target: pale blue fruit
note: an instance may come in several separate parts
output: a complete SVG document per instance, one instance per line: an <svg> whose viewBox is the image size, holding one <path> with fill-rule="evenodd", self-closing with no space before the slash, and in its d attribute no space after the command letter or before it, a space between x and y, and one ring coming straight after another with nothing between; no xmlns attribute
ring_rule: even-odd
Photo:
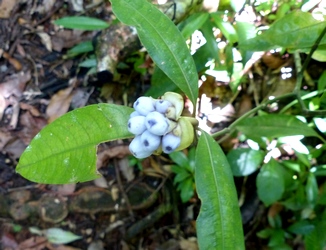
<svg viewBox="0 0 326 250"><path fill-rule="evenodd" d="M161 136L167 133L169 129L169 124L166 117L162 114L156 111L152 112L150 112L146 117L145 121L145 125L148 130L149 131L153 134Z"/></svg>
<svg viewBox="0 0 326 250"><path fill-rule="evenodd" d="M133 107L138 113L144 116L145 116L149 113L155 110L154 103L153 99L150 97L146 97L142 96L144 97L140 97L134 102Z"/></svg>
<svg viewBox="0 0 326 250"><path fill-rule="evenodd" d="M159 113L165 114L168 108L172 106L171 102L164 100L157 100L155 103L155 107L156 111L161 112Z"/></svg>
<svg viewBox="0 0 326 250"><path fill-rule="evenodd" d="M128 129L132 134L139 135L143 133L146 129L145 122L145 116L134 116L128 120Z"/></svg>
<svg viewBox="0 0 326 250"><path fill-rule="evenodd" d="M172 133L168 133L162 137L162 148L163 152L168 154L173 152L174 150L178 148L181 142L181 138L177 136L176 136Z"/></svg>
<svg viewBox="0 0 326 250"><path fill-rule="evenodd" d="M155 135L148 131L149 130L144 130L146 131L141 135L141 141L142 145L145 149L149 151L153 151L157 150L161 143L161 136Z"/></svg>
<svg viewBox="0 0 326 250"><path fill-rule="evenodd" d="M150 156L153 152L154 151L149 151L145 149L142 145L141 140L141 136L139 135L132 140L129 146L129 149L132 154L137 158L145 158Z"/></svg>

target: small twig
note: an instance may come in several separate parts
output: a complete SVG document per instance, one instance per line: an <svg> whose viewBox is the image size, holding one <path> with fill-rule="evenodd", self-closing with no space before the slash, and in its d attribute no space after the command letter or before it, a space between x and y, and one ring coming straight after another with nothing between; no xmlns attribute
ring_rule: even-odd
<svg viewBox="0 0 326 250"><path fill-rule="evenodd" d="M295 93L290 93L283 95L267 101L259 105L246 113L233 122L229 127L225 128L224 129L213 134L212 135L213 138L216 138L233 132L236 126L237 125L243 120L248 117L256 113L257 111L262 109L266 107L266 106L279 100L295 96ZM221 141L223 139L222 137Z"/></svg>
<svg viewBox="0 0 326 250"><path fill-rule="evenodd" d="M326 89L317 91L313 91L305 95L301 96L301 99L304 100L309 99L318 95L326 92ZM286 106L283 107L279 113L284 113L290 108L294 105L298 103L298 99L296 99L294 100L286 105ZM326 112L325 110L321 110L318 112L322 112L325 116ZM313 112L315 111L311 111L309 112Z"/></svg>
<svg viewBox="0 0 326 250"><path fill-rule="evenodd" d="M33 184L31 185L27 185L22 187L8 188L7 191L9 192L18 191L30 189L35 189L40 187L40 184Z"/></svg>
<svg viewBox="0 0 326 250"><path fill-rule="evenodd" d="M118 185L123 198L125 201L127 208L128 211L131 217L135 216L134 215L131 204L130 203L129 199L123 187L120 174L120 170L118 166L118 163L116 158L114 158L114 164L116 175Z"/></svg>
<svg viewBox="0 0 326 250"><path fill-rule="evenodd" d="M299 52L294 52L295 63L297 71L297 75L296 86L294 91L296 94L299 103L304 114L312 114L312 112L315 114L325 114L325 111L311 111L307 109L302 99L300 89L301 91L303 76L304 78L304 73L311 59L314 52L315 52L326 33L326 26L316 40L309 53L303 65L301 65L301 60Z"/></svg>
<svg viewBox="0 0 326 250"><path fill-rule="evenodd" d="M303 74L300 55L299 52L296 51L294 54L294 59L297 71L297 75L296 84L294 91L297 97L297 99L300 105L302 110L306 110L306 107L301 97L301 96L300 92L303 78Z"/></svg>
<svg viewBox="0 0 326 250"><path fill-rule="evenodd" d="M35 62L32 57L28 54L26 55L26 59L28 59L32 64L34 69L35 83L36 86L39 87L39 80L37 66Z"/></svg>

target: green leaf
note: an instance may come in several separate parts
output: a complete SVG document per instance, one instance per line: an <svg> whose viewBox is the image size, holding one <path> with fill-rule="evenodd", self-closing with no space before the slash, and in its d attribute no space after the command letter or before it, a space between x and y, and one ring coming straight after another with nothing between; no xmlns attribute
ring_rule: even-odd
<svg viewBox="0 0 326 250"><path fill-rule="evenodd" d="M309 203L309 205L315 205L317 199L318 193L318 186L316 178L314 174L313 173L309 173L307 180L306 187L306 192L307 200Z"/></svg>
<svg viewBox="0 0 326 250"><path fill-rule="evenodd" d="M97 59L93 58L89 58L91 59L87 59L78 64L80 68L81 67L84 67L89 68L98 66L97 65Z"/></svg>
<svg viewBox="0 0 326 250"><path fill-rule="evenodd" d="M297 182L296 188L293 194L286 200L281 203L287 208L291 210L296 211L304 209L306 206L306 199L304 186L300 183L298 184Z"/></svg>
<svg viewBox="0 0 326 250"><path fill-rule="evenodd" d="M305 123L301 121L294 116L277 114L269 114L271 115L258 116L245 119L237 124L236 127L239 131L250 137L263 137L272 138L279 137L296 135L311 136L320 137L317 133Z"/></svg>
<svg viewBox="0 0 326 250"><path fill-rule="evenodd" d="M198 78L196 68L187 46L183 37L178 29L170 19L160 11L152 4L145 0L111 0L113 11L119 19L127 25L131 25L136 27L138 35L141 41L146 48L151 57L156 64L189 98L195 105L198 95Z"/></svg>
<svg viewBox="0 0 326 250"><path fill-rule="evenodd" d="M253 52L247 50L242 48L241 45L247 41L245 40L247 40L256 36L256 32L254 24L247 22L241 22L237 21L235 25L235 28L237 32L239 43L239 44L241 55L243 59L242 62L244 66L251 58L253 53Z"/></svg>
<svg viewBox="0 0 326 250"><path fill-rule="evenodd" d="M215 62L220 64L219 54L219 50L215 35L214 36L213 30L214 26L210 20L207 20L200 30L203 34L206 40L206 43L198 49L197 50L193 56L196 66L197 71L202 71L207 68L206 64L213 59L215 59Z"/></svg>
<svg viewBox="0 0 326 250"><path fill-rule="evenodd" d="M72 57L81 54L93 51L94 50L93 45L91 41L86 41L78 44L72 48L67 51L67 55Z"/></svg>
<svg viewBox="0 0 326 250"><path fill-rule="evenodd" d="M219 145L214 141L212 137L203 131L199 139L196 154L196 162L195 179L198 195L201 201L201 207L199 215L197 219L197 232L199 248L203 250L220 249L245 249L240 212L238 204L237 195L231 170L227 160Z"/></svg>
<svg viewBox="0 0 326 250"><path fill-rule="evenodd" d="M278 245L272 246L267 249L271 250L293 250L293 248L284 242L282 243L281 243Z"/></svg>
<svg viewBox="0 0 326 250"><path fill-rule="evenodd" d="M188 154L188 162L189 160L188 170L193 173L194 173L195 169L196 161L196 149L197 148L193 147L189 149Z"/></svg>
<svg viewBox="0 0 326 250"><path fill-rule="evenodd" d="M174 184L178 183L182 183L185 179L192 177L191 176L189 172L185 170L182 170L184 171L179 173L175 176L174 180Z"/></svg>
<svg viewBox="0 0 326 250"><path fill-rule="evenodd" d="M326 87L326 71L323 71L323 72L319 78L318 81L318 90L321 91L325 89Z"/></svg>
<svg viewBox="0 0 326 250"><path fill-rule="evenodd" d="M284 16L273 23L268 30L263 33L263 34L256 37L248 40L241 44L242 48L249 50L256 51L268 50L276 46L290 49L294 50L299 49L310 48L312 47L326 25L326 23L321 21L314 19L311 13L298 11L293 12ZM326 45L326 37L324 37L319 45Z"/></svg>
<svg viewBox="0 0 326 250"><path fill-rule="evenodd" d="M313 225L310 221L306 220L301 220L296 222L290 226L289 226L287 230L292 233L296 234L300 234L304 235L309 233L313 231L315 229L315 225Z"/></svg>
<svg viewBox="0 0 326 250"><path fill-rule="evenodd" d="M57 228L49 228L51 229L44 230L45 235L47 238L49 242L56 244L67 244L74 241L83 238L80 236L76 235L71 232L62 230L63 229Z"/></svg>
<svg viewBox="0 0 326 250"><path fill-rule="evenodd" d="M268 246L272 247L276 247L276 249L281 249L277 247L284 244L285 238L285 232L281 229L274 229L272 234L271 235L270 240L269 238Z"/></svg>
<svg viewBox="0 0 326 250"><path fill-rule="evenodd" d="M174 83L159 67L155 66L154 71L151 78L151 86L145 94L146 96L150 96L154 98L157 98L163 95L167 92L178 92L180 91Z"/></svg>
<svg viewBox="0 0 326 250"><path fill-rule="evenodd" d="M283 160L282 163L282 165L286 167L291 170L295 171L299 173L301 172L300 164L296 161L290 160Z"/></svg>
<svg viewBox="0 0 326 250"><path fill-rule="evenodd" d="M227 158L231 167L234 176L245 176L249 175L258 169L264 158L264 154L262 151L254 150L253 150L249 148L239 148L231 150L228 154Z"/></svg>
<svg viewBox="0 0 326 250"><path fill-rule="evenodd" d="M321 62L326 62L326 51L324 47L322 48L324 49L320 49L323 46L319 46L319 50L318 48L313 54L312 57L313 59Z"/></svg>
<svg viewBox="0 0 326 250"><path fill-rule="evenodd" d="M188 201L193 197L194 193L194 183L192 178L189 178L179 184L178 187L178 188L180 191L181 192L180 195L182 202L184 203Z"/></svg>
<svg viewBox="0 0 326 250"><path fill-rule="evenodd" d="M177 26L180 27L181 33L185 39L191 36L196 30L200 29L207 20L209 16L209 14L207 13L195 13L191 15L188 18Z"/></svg>
<svg viewBox="0 0 326 250"><path fill-rule="evenodd" d="M258 232L257 231L257 236L261 238L265 239L269 238L272 234L274 230L275 229L269 228L267 228L262 230Z"/></svg>
<svg viewBox="0 0 326 250"><path fill-rule="evenodd" d="M67 113L45 127L37 134L23 153L19 161L16 171L24 177L34 182L52 184L61 184L81 182L92 180L100 176L96 169L96 153L97 145L102 142L132 137L127 128L127 124L130 113L134 110L128 107L109 104L96 104L77 109Z"/></svg>
<svg viewBox="0 0 326 250"><path fill-rule="evenodd" d="M51 228L43 230L38 229L40 228L34 227L30 227L29 230L31 233L36 234L42 236L44 235L48 240L50 242L56 244L66 244L82 238L81 236L76 235L71 232L62 230L63 229L57 228Z"/></svg>
<svg viewBox="0 0 326 250"><path fill-rule="evenodd" d="M71 17L66 17L59 19L53 22L57 25L61 25L65 28L75 29L84 30L91 30L89 31L95 30L99 30L104 29L109 27L108 23L100 19L90 17L80 16L75 16Z"/></svg>
<svg viewBox="0 0 326 250"><path fill-rule="evenodd" d="M186 155L181 151L177 151L175 152L171 152L173 153L169 154L170 157L175 163L184 168L187 168L187 165L189 165L189 161Z"/></svg>
<svg viewBox="0 0 326 250"><path fill-rule="evenodd" d="M305 248L307 250L316 250L325 249L326 245L326 233L325 235L326 229L326 214L325 209L322 215L318 214L317 213L317 218L314 220L315 230L314 230L305 236L304 240Z"/></svg>
<svg viewBox="0 0 326 250"><path fill-rule="evenodd" d="M172 165L171 167L171 171L175 173L175 174L179 174L185 172L185 169L177 165Z"/></svg>
<svg viewBox="0 0 326 250"><path fill-rule="evenodd" d="M268 206L277 201L281 198L285 190L284 180L283 180L281 167L277 161L273 159L272 158L269 162L263 165L257 177L256 182L257 187L258 195L261 201L267 206Z"/></svg>
<svg viewBox="0 0 326 250"><path fill-rule="evenodd" d="M212 13L211 16L213 19L218 28L221 30L222 34L226 37L228 41L232 44L236 43L238 40L238 36L235 29L232 25L231 23L223 21L222 17L219 15L215 13Z"/></svg>

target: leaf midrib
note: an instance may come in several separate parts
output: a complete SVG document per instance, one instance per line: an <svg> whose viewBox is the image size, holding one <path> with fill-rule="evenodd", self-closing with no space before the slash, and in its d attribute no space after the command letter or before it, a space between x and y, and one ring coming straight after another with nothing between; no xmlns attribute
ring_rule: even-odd
<svg viewBox="0 0 326 250"><path fill-rule="evenodd" d="M222 208L222 204L220 198L221 194L219 191L218 185L217 184L218 182L216 177L217 175L215 174L217 174L215 170L214 165L213 156L211 151L211 147L209 147L209 142L207 138L207 136L206 134L204 138L206 142L206 144L208 147L208 151L210 163L210 165L212 168L214 179L215 188L217 195L218 193L217 198L219 205L218 210L219 208L219 214L221 217L223 213ZM221 231L215 230L216 234L218 232L222 232L222 234L224 234L223 227L222 218L220 217L220 225ZM222 239L222 243L223 247L220 249L224 249L225 243L225 237L221 237Z"/></svg>
<svg viewBox="0 0 326 250"><path fill-rule="evenodd" d="M67 149L51 154L49 154L45 157L44 157L40 160L33 162L33 163L21 165L21 164L18 165L20 169L36 164L38 164L49 159L49 158L56 157L65 153L68 153L80 150L87 148L95 147L102 143L109 141L120 139L127 139L133 137L131 136L128 136L124 137L111 138L108 140L104 140L97 142L91 142L75 147L71 147Z"/></svg>
<svg viewBox="0 0 326 250"><path fill-rule="evenodd" d="M192 96L191 95L191 99L195 101L196 99L194 94L189 84L189 80L186 75L185 72L181 66L181 65L177 59L177 58L174 54L170 48L167 44L165 40L162 35L158 32L152 24L149 19L148 19L140 12L135 8L133 8L139 15L143 17L156 33L162 40L163 42L164 40L164 44L168 49L168 50L173 57L177 63L177 64L181 70L182 74L187 81L188 84L186 85L188 89ZM152 43L155 48L158 49L159 49L156 45ZM137 25L136 28L138 29Z"/></svg>

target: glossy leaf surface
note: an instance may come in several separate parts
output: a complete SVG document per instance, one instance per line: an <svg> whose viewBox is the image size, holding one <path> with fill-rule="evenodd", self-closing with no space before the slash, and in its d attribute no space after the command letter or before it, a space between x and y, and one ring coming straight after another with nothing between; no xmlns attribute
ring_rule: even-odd
<svg viewBox="0 0 326 250"><path fill-rule="evenodd" d="M270 138L288 136L296 135L311 136L320 137L317 133L305 123L301 121L294 116L277 114L277 115L272 114L270 115L258 116L245 119L237 124L236 127L239 131L245 134L250 137L265 137Z"/></svg>
<svg viewBox="0 0 326 250"><path fill-rule="evenodd" d="M66 17L59 19L54 22L56 25L60 25L64 27L65 28L75 29L84 30L99 30L104 29L109 27L108 23L100 19L90 17L80 16L74 16L72 17Z"/></svg>
<svg viewBox="0 0 326 250"><path fill-rule="evenodd" d="M17 166L16 171L24 177L34 182L52 184L60 184L82 182L98 178L99 174L96 169L96 150L99 143L113 140L132 137L133 135L128 132L127 125L129 114L134 110L128 107L109 104L96 104L77 109L64 115L48 125L37 134L23 153Z"/></svg>
<svg viewBox="0 0 326 250"><path fill-rule="evenodd" d="M241 219L237 196L231 169L225 156L219 145L215 142L211 136L203 132L199 139L196 154L196 160L195 179L198 195L201 201L201 209L197 221L197 231L199 247L201 250L212 249L244 249L244 242Z"/></svg>
<svg viewBox="0 0 326 250"><path fill-rule="evenodd" d="M245 42L241 44L241 47L248 50L257 51L261 51L268 50L274 47L282 47L295 50L296 49L303 49L312 47L318 37L326 25L326 23L321 21L314 19L311 13L298 11L293 12L284 16L273 23L269 29L261 35L254 38L250 39ZM326 45L326 37L324 37L319 45Z"/></svg>
<svg viewBox="0 0 326 250"><path fill-rule="evenodd" d="M181 28L181 33L185 39L191 36L193 32L194 32L202 27L202 26L206 21L209 17L209 14L207 13L195 13L190 16L183 22L179 25L179 28Z"/></svg>
<svg viewBox="0 0 326 250"><path fill-rule="evenodd" d="M267 206L279 200L282 196L285 189L285 185L281 168L282 167L276 160L272 159L267 163L263 165L258 175L256 180L258 195L261 201Z"/></svg>
<svg viewBox="0 0 326 250"><path fill-rule="evenodd" d="M249 175L258 169L264 158L264 154L262 151L254 150L253 150L249 148L239 148L231 150L228 154L227 158L231 167L234 176L245 176Z"/></svg>
<svg viewBox="0 0 326 250"><path fill-rule="evenodd" d="M170 19L160 11L152 4L145 0L111 0L113 11L118 18L127 25L131 25L136 27L138 35L141 41L146 48L151 57L158 67L188 96L191 101L195 104L198 96L198 78L196 68L187 46L183 37L178 29Z"/></svg>
<svg viewBox="0 0 326 250"><path fill-rule="evenodd" d="M316 250L325 249L326 245L326 233L325 235L326 227L326 211L324 210L321 214L316 217L313 221L315 228L315 229L306 235L304 239L305 247L306 250Z"/></svg>

